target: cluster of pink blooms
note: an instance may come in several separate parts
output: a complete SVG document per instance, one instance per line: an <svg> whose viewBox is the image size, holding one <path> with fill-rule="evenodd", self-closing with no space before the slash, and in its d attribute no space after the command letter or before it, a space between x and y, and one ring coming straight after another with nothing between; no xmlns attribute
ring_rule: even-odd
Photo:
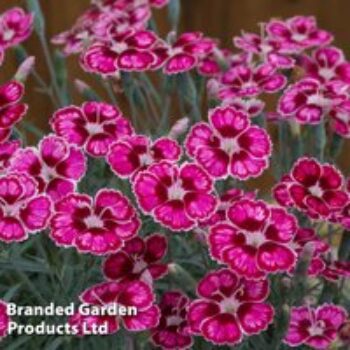
<svg viewBox="0 0 350 350"><path fill-rule="evenodd" d="M88 71L103 74L114 74L121 71L139 71L156 70L163 68L164 74L173 74L188 71L195 67L200 61L214 50L215 46L215 41L209 38L203 37L202 33L198 32L193 32L182 34L176 40L173 35L169 35L169 43L163 40L155 33L146 29L138 30L128 28L118 32L115 27L107 33L108 40L100 40L96 39L85 49L81 55L82 66Z"/></svg>
<svg viewBox="0 0 350 350"><path fill-rule="evenodd" d="M2 64L4 59L6 50L19 44L24 41L31 35L32 29L33 15L25 13L23 9L15 7L1 14L0 19L0 65Z"/></svg>
<svg viewBox="0 0 350 350"><path fill-rule="evenodd" d="M88 71L105 75L125 71L144 71L162 68L165 74L181 73L196 67L199 73L210 77L209 90L223 104L209 111L208 122L197 122L191 128L181 145L172 134L154 140L137 132L118 107L102 102L86 102L79 106L65 106L56 111L50 119L52 133L41 140L37 146L23 147L13 134L13 128L25 115L28 106L19 102L24 93L24 86L15 80L0 86L0 241L9 243L27 240L30 234L47 229L50 238L59 247L72 248L81 253L105 257L102 266L104 282L92 286L81 293L78 299L94 308L114 304L138 309L137 315L85 315L77 312L68 322L78 327L80 336L94 325L108 324L108 334L116 333L122 326L129 331L150 331L151 342L164 349L191 349L195 335L217 345L236 345L248 336L259 334L273 324L275 312L270 296L270 276L276 274L292 277L299 261L309 252L308 276L333 281L350 276L348 263L330 257L331 246L318 236L315 230L299 224L295 210L314 220L350 228L350 184L334 165L306 157L300 158L272 190L278 205L257 198L257 193L232 188L220 194L217 186L222 179L245 181L260 176L270 165L272 142L267 131L250 120L265 108L260 94L282 92L277 108L281 119L293 118L300 123L318 124L327 116L335 133L350 137L350 66L339 49L329 46L333 36L318 28L312 17L294 17L285 21L273 20L263 26L262 35L247 33L233 40L241 52L233 54L217 47L217 43L197 32L170 35L166 42L147 28L152 7L163 7L168 1L157 0L96 0L70 30L55 37L53 42L64 45L65 54L81 53L81 66ZM142 219L146 215L163 230L184 234L192 230L204 233L204 243L212 259L222 266L204 275L197 285L197 296L193 301L180 290L165 291L157 303L156 282L171 270L167 259L168 239L161 233L143 234ZM346 310L332 303L316 307L305 305L290 308L290 325L283 342L293 347L304 344L317 349L326 349L337 337L347 318ZM78 192L78 185L87 173L87 158L97 158L109 166L114 176L129 181L134 199L113 188L102 188L94 195ZM31 31L32 16L14 8L0 17L0 47L6 48L25 39ZM306 76L287 88L286 70L299 66ZM5 304L0 302L0 336L6 335L9 320ZM308 50L318 48L309 56Z"/></svg>
<svg viewBox="0 0 350 350"><path fill-rule="evenodd" d="M239 37L234 37L234 44L241 52L237 54L242 60L230 60L224 55L220 56L228 67L225 71L220 70L213 72L213 76L209 84L209 90L214 97L226 104L238 106L242 109L252 111L255 116L263 110L264 102L258 97L264 93L274 93L279 91L282 95L279 100L277 108L279 120L294 120L301 124L319 124L326 120L331 126L334 132L344 137L350 137L350 63L346 59L341 49L330 45L333 39L331 34L318 28L314 17L308 17L296 16L285 21L273 20L261 26L261 33L244 33ZM292 69L298 69L301 78L293 84L284 89L287 83L286 73Z"/></svg>
<svg viewBox="0 0 350 350"><path fill-rule="evenodd" d="M81 52L90 43L96 39L103 41L113 28L118 32L122 32L128 29L133 29L137 31L146 28L147 24L151 17L151 11L152 7L161 8L167 4L170 0L96 0L91 3L89 8L78 18L72 28L55 36L52 40L53 44L63 45L63 52L67 55Z"/></svg>
<svg viewBox="0 0 350 350"><path fill-rule="evenodd" d="M199 32L192 32L183 34L176 38L171 32L166 40L161 39L155 32L148 29L148 23L151 16L151 7L160 8L167 4L168 0L155 1L151 0L102 0L96 2L79 18L71 29L53 38L53 43L64 46L63 52L67 54L80 53L82 66L86 71L107 75L115 74L121 71L139 71L156 70L162 68L165 74L173 74L187 71L197 66L213 52L216 46L216 41L205 37Z"/></svg>
<svg viewBox="0 0 350 350"><path fill-rule="evenodd" d="M195 67L201 75L212 77L207 84L210 94L225 104L229 104L247 112L253 116L258 115L264 110L264 102L260 99L261 94L283 91L277 107L279 119L294 120L302 124L318 124L327 119L336 133L344 137L350 137L350 64L340 49L330 45L333 39L331 34L318 28L314 18L297 16L284 21L273 20L263 25L260 34L246 33L234 38L233 42L240 52L234 53L226 49L220 49L215 40L205 37L199 32L184 33L176 37L175 33L170 33L165 41L147 27L151 14L151 7L155 5L149 0L135 1L117 0L113 1L100 1L93 5L78 20L72 29L55 37L54 43L64 45L65 54L80 53L82 66L88 71L105 75L117 73L121 71L143 71L163 69L164 74L172 74L189 71ZM284 90L287 84L286 70L297 68L304 73L301 79ZM157 6L165 5L165 0Z"/></svg>

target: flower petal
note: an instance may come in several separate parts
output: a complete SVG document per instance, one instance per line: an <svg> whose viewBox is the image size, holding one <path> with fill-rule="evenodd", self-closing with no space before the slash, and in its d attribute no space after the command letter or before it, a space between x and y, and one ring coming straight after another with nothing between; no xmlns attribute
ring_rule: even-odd
<svg viewBox="0 0 350 350"><path fill-rule="evenodd" d="M189 192L184 196L185 207L186 211L191 218L196 219L202 219L206 218L211 215L214 211L216 207L217 202L214 196L204 193Z"/></svg>
<svg viewBox="0 0 350 350"><path fill-rule="evenodd" d="M123 322L127 330L132 331L141 331L149 329L156 327L159 321L160 315L159 308L154 305L145 310L140 311L139 310L135 316L130 316L128 315L123 317Z"/></svg>
<svg viewBox="0 0 350 350"><path fill-rule="evenodd" d="M173 200L165 203L157 207L154 212L156 219L164 225L176 231L181 230L188 230L193 227L195 222L189 218L189 217L186 213L183 202L178 200Z"/></svg>
<svg viewBox="0 0 350 350"><path fill-rule="evenodd" d="M132 306L137 307L140 311L149 308L154 300L154 295L153 295L151 287L147 284L141 281L131 281L122 289L117 301L121 304L127 306Z"/></svg>
<svg viewBox="0 0 350 350"><path fill-rule="evenodd" d="M274 311L271 305L262 303L243 303L239 308L237 312L239 321L245 333L250 335L259 333L264 330L267 329L268 325L272 322L274 315Z"/></svg>
<svg viewBox="0 0 350 350"><path fill-rule="evenodd" d="M46 227L51 214L51 202L47 197L43 196L38 196L28 202L26 206L21 210L20 215L21 219L29 229L33 231L42 229Z"/></svg>
<svg viewBox="0 0 350 350"><path fill-rule="evenodd" d="M296 256L294 252L290 249L285 246L270 242L265 244L261 245L258 251L257 257L257 261L260 268L265 271L269 272L286 271L293 267L296 261Z"/></svg>
<svg viewBox="0 0 350 350"><path fill-rule="evenodd" d="M201 333L201 324L208 318L212 317L220 312L220 308L218 304L214 302L202 300L196 300L190 304L187 317L192 332L197 333Z"/></svg>
<svg viewBox="0 0 350 350"><path fill-rule="evenodd" d="M124 252L118 252L118 253L111 255L107 257L103 264L103 272L105 276L109 279L114 280L118 280L122 278L127 276L130 271L132 271L134 265L133 262L128 255Z"/></svg>
<svg viewBox="0 0 350 350"><path fill-rule="evenodd" d="M222 313L217 315L210 318L205 319L201 326L201 330L203 335L205 339L219 345L226 344L235 344L240 342L242 338L242 333L237 322L237 321L233 315L226 313Z"/></svg>

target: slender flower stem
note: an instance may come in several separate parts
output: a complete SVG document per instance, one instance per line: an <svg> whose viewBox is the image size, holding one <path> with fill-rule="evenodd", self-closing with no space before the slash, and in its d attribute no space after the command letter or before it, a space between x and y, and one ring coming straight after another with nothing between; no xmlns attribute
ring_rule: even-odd
<svg viewBox="0 0 350 350"><path fill-rule="evenodd" d="M350 258L350 232L345 230L344 231L342 235L342 239L339 247L338 256L340 260L345 261L349 260Z"/></svg>
<svg viewBox="0 0 350 350"><path fill-rule="evenodd" d="M337 158L341 152L343 144L344 144L344 138L341 136L333 132L329 144L329 151L328 158L331 160L333 160Z"/></svg>
<svg viewBox="0 0 350 350"><path fill-rule="evenodd" d="M201 113L200 109L198 93L197 88L190 73L186 72L178 75L177 78L178 89L179 99L182 99L190 108L189 115L193 121L197 122L201 120Z"/></svg>
<svg viewBox="0 0 350 350"><path fill-rule="evenodd" d="M37 88L38 92L45 94L49 97L54 107L58 108L60 105L57 99L57 98L53 92L51 87L48 86L39 75L37 72L33 72L33 76L37 82L39 86L39 88Z"/></svg>
<svg viewBox="0 0 350 350"><path fill-rule="evenodd" d="M22 119L21 124L25 130L29 132L35 136L40 140L44 135L44 134L43 130L40 129L31 123L27 121L23 120Z"/></svg>
<svg viewBox="0 0 350 350"><path fill-rule="evenodd" d="M171 98L168 94L165 98L164 105L162 113L161 121L159 125L158 132L159 133L160 133L165 130L168 130L170 125L169 120L169 114L171 102Z"/></svg>
<svg viewBox="0 0 350 350"><path fill-rule="evenodd" d="M59 107L59 103L57 99L50 86L48 86L44 79L43 79L35 68L35 66L34 66L31 72L32 77L33 77L38 85L40 92L49 96L52 102L55 107ZM17 59L18 63L23 63L29 56L25 48L20 45L19 46L15 48L15 52Z"/></svg>
<svg viewBox="0 0 350 350"><path fill-rule="evenodd" d="M322 122L315 126L315 155L321 162L324 161L325 156L326 138L326 130L324 121L322 121Z"/></svg>
<svg viewBox="0 0 350 350"><path fill-rule="evenodd" d="M154 99L153 84L151 83L149 79L145 78L147 76L143 75L140 77L143 78L139 81L141 89L143 92L145 98L149 107L150 112L152 121L156 123L158 123L159 119L159 105L155 103L154 104L154 100L157 102L157 99Z"/></svg>
<svg viewBox="0 0 350 350"><path fill-rule="evenodd" d="M289 130L288 125L286 122L281 121L278 126L279 144L279 160L281 168L281 172L280 176L289 170L289 166L288 145L288 134Z"/></svg>
<svg viewBox="0 0 350 350"><path fill-rule="evenodd" d="M59 86L54 64L46 38L45 31L45 20L40 4L40 0L27 0L27 5L29 10L34 13L35 17L34 26L36 32L43 50L46 62L49 72L51 80L51 84L60 106L65 106L65 99L63 93L62 95Z"/></svg>
<svg viewBox="0 0 350 350"><path fill-rule="evenodd" d="M37 82L40 86L40 87L44 89L48 89L49 88L46 83L35 69L34 69L32 73L32 74Z"/></svg>
<svg viewBox="0 0 350 350"><path fill-rule="evenodd" d="M296 121L291 121L289 124L292 145L291 143L291 159L292 163L294 163L298 158L302 156L303 152L303 144L302 140L301 133L300 125L295 122Z"/></svg>
<svg viewBox="0 0 350 350"><path fill-rule="evenodd" d="M174 77L172 76L166 76L163 80L162 87L162 91L164 92L162 97L163 99L163 106L162 111L161 118L157 132L160 134L166 130L168 131L170 124L169 120L169 116L172 98L171 97L174 91L175 85Z"/></svg>
<svg viewBox="0 0 350 350"><path fill-rule="evenodd" d="M118 105L118 103L115 94L114 94L111 81L109 79L107 80L100 79L101 82L109 97L111 101L114 105Z"/></svg>
<svg viewBox="0 0 350 350"><path fill-rule="evenodd" d="M61 95L60 89L58 85L55 71L50 51L44 34L39 34L39 39L42 46L47 65L51 79L51 83L52 85L60 105L61 106L65 105L64 104L64 100Z"/></svg>

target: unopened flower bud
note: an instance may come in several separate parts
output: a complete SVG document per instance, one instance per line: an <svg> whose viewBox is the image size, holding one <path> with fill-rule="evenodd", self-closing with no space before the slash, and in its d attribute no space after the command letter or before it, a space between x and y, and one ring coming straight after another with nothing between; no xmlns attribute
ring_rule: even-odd
<svg viewBox="0 0 350 350"><path fill-rule="evenodd" d="M275 112L267 112L266 114L266 118L268 122L277 122L281 120L282 119L283 119L279 113Z"/></svg>
<svg viewBox="0 0 350 350"><path fill-rule="evenodd" d="M177 267L176 263L170 263L169 262L168 267L169 272L174 274L174 272L175 274L177 270L176 267Z"/></svg>
<svg viewBox="0 0 350 350"><path fill-rule="evenodd" d="M314 253L315 247L313 243L312 242L308 242L310 243L305 244L301 253L301 259L306 262L309 263Z"/></svg>
<svg viewBox="0 0 350 350"><path fill-rule="evenodd" d="M214 55L217 60L220 61L225 62L226 60L226 58L224 54L223 50L219 49L218 47L214 47L213 52Z"/></svg>
<svg viewBox="0 0 350 350"><path fill-rule="evenodd" d="M178 138L186 132L189 126L189 118L185 117L179 120L174 124L169 133L169 138L176 139Z"/></svg>
<svg viewBox="0 0 350 350"><path fill-rule="evenodd" d="M207 236L206 231L200 228L196 228L192 231L195 233L195 239L201 243L203 244L207 244Z"/></svg>
<svg viewBox="0 0 350 350"><path fill-rule="evenodd" d="M33 56L29 56L22 62L17 71L14 78L16 78L14 79L21 82L25 82L30 73L32 72L35 65L35 57Z"/></svg>
<svg viewBox="0 0 350 350"><path fill-rule="evenodd" d="M173 276L173 278L187 286L191 289L195 289L197 284L197 282L188 271L178 264L174 263L170 263L168 266L169 273Z"/></svg>
<svg viewBox="0 0 350 350"><path fill-rule="evenodd" d="M345 345L349 345L350 347L350 320L346 321L348 322L343 323L345 324L340 328L339 335L339 336L341 340Z"/></svg>
<svg viewBox="0 0 350 350"><path fill-rule="evenodd" d="M301 128L300 129L300 124L293 120L290 120L290 125L292 134L297 137L299 137L300 136Z"/></svg>
<svg viewBox="0 0 350 350"><path fill-rule="evenodd" d="M303 302L304 304L309 305L313 305L317 304L317 300L316 296L310 295L306 295L308 296L304 297Z"/></svg>
<svg viewBox="0 0 350 350"><path fill-rule="evenodd" d="M75 87L77 90L86 100L91 101L97 101L101 100L100 98L90 86L83 81L78 79L77 78L74 82Z"/></svg>
<svg viewBox="0 0 350 350"><path fill-rule="evenodd" d="M176 40L177 33L174 31L170 31L172 32L169 32L166 39L167 43L169 43L171 46Z"/></svg>
<svg viewBox="0 0 350 350"><path fill-rule="evenodd" d="M77 90L80 94L82 94L91 88L83 81L79 79L75 79L74 84Z"/></svg>
<svg viewBox="0 0 350 350"><path fill-rule="evenodd" d="M295 270L295 275L299 278L303 278L307 275L307 271L313 255L314 253L314 247L313 243L307 243L303 248Z"/></svg>
<svg viewBox="0 0 350 350"><path fill-rule="evenodd" d="M282 278L281 283L283 288L286 289L290 289L292 285L292 283L291 278L287 277L283 277L285 278Z"/></svg>
<svg viewBox="0 0 350 350"><path fill-rule="evenodd" d="M289 315L290 315L290 309L289 305L285 304L283 304L282 309L284 313L284 314Z"/></svg>
<svg viewBox="0 0 350 350"><path fill-rule="evenodd" d="M207 83L207 87L208 95L213 98L216 98L220 87L220 83L215 79L209 79Z"/></svg>

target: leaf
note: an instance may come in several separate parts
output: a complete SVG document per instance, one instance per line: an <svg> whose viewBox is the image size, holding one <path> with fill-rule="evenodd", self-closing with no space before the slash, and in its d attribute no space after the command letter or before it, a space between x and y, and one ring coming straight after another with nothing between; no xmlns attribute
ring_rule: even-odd
<svg viewBox="0 0 350 350"><path fill-rule="evenodd" d="M37 286L28 276L21 271L16 270L17 273L20 277L24 284L26 284L29 289L33 295L34 296L36 297L38 301L40 301L41 304L46 304L46 300L44 299Z"/></svg>
<svg viewBox="0 0 350 350"><path fill-rule="evenodd" d="M22 284L17 284L9 288L5 294L2 298L3 300L7 301L11 301L18 290L20 289L21 285Z"/></svg>
<svg viewBox="0 0 350 350"><path fill-rule="evenodd" d="M17 336L15 340L11 341L11 343L10 344L6 346L6 350L13 350L26 348L21 346L26 343L28 344L32 337L30 336L24 335L26 336Z"/></svg>
<svg viewBox="0 0 350 350"><path fill-rule="evenodd" d="M49 273L48 269L47 268L44 264L35 263L24 259L11 259L11 262L1 262L0 260L0 268L3 269L12 270L15 268L22 272L28 272L45 273L45 274Z"/></svg>
<svg viewBox="0 0 350 350"><path fill-rule="evenodd" d="M48 345L46 345L45 350L55 350L60 348L62 344L66 341L66 338L61 336L56 338Z"/></svg>

